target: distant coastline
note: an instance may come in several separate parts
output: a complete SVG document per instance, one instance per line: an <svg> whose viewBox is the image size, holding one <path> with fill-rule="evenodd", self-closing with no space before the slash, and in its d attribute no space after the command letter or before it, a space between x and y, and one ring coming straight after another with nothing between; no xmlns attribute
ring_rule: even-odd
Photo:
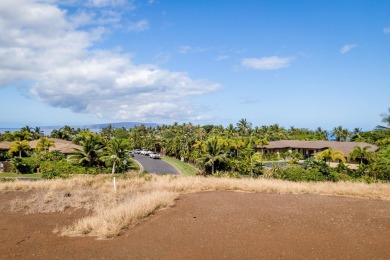
<svg viewBox="0 0 390 260"><path fill-rule="evenodd" d="M0 133L3 134L7 131L11 132L12 133L16 131L18 131L22 128L0 128ZM50 135L52 130L54 130L53 128L49 129L41 128L41 130L44 134L45 135Z"/></svg>
<svg viewBox="0 0 390 260"><path fill-rule="evenodd" d="M93 132L99 132L104 128L109 126L110 125L114 128L119 128L123 127L127 129L142 125L146 127L153 127L153 128L158 126L158 124L154 123L131 122L130 122L117 122L113 123L96 124L86 125L71 125L69 126L76 129L80 128L81 129L88 129ZM50 134L53 130L57 130L65 126L65 125L61 126L39 126L44 135L50 135ZM0 133L2 134L6 131L12 132L20 130L23 127L15 128L10 127L8 128L1 128L0 126Z"/></svg>

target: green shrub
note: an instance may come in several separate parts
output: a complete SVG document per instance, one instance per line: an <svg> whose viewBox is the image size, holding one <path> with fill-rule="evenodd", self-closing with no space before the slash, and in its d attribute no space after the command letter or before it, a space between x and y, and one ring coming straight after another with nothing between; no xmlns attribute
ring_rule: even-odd
<svg viewBox="0 0 390 260"><path fill-rule="evenodd" d="M60 161L66 159L65 155L57 151L49 151L51 152L46 152L40 153L40 158L41 160L56 161Z"/></svg>
<svg viewBox="0 0 390 260"><path fill-rule="evenodd" d="M0 183L5 182L14 182L18 179L16 178L10 178L0 177Z"/></svg>
<svg viewBox="0 0 390 260"><path fill-rule="evenodd" d="M336 182L341 181L349 181L354 180L352 179L354 178L349 175L344 173L340 173L335 171L331 171L328 176L328 180Z"/></svg>
<svg viewBox="0 0 390 260"><path fill-rule="evenodd" d="M266 168L263 174L263 177L268 178L280 178L283 171L283 167L279 164L273 164L271 168L267 169Z"/></svg>
<svg viewBox="0 0 390 260"><path fill-rule="evenodd" d="M373 170L372 175L373 175L378 179L383 180L390 181L390 145L388 145L384 147L378 152L373 165Z"/></svg>
<svg viewBox="0 0 390 260"><path fill-rule="evenodd" d="M10 157L11 156L7 153L9 152L3 151L1 152L0 153L0 161L5 161L9 159Z"/></svg>
<svg viewBox="0 0 390 260"><path fill-rule="evenodd" d="M38 158L33 158L29 157L23 158L15 157L11 159L11 169L14 173L15 172L23 174L29 174L34 173L36 172L38 167L39 167L39 162L40 162Z"/></svg>
<svg viewBox="0 0 390 260"><path fill-rule="evenodd" d="M374 178L370 176L366 175L361 177L355 180L358 180L356 181L364 182L368 184L378 182L375 178Z"/></svg>
<svg viewBox="0 0 390 260"><path fill-rule="evenodd" d="M239 179L241 178L241 174L237 172L233 171L216 171L214 175L212 175L212 177L216 177L233 178Z"/></svg>
<svg viewBox="0 0 390 260"><path fill-rule="evenodd" d="M78 167L66 161L46 161L42 162L41 167L40 169L42 174L42 178L46 179L61 178L65 178L69 177L70 174L74 174L78 173Z"/></svg>
<svg viewBox="0 0 390 260"><path fill-rule="evenodd" d="M318 169L308 169L306 170L300 166L296 166L294 167L288 167L284 169L280 175L280 178L285 180L294 181L323 181L327 180L327 177L322 174Z"/></svg>
<svg viewBox="0 0 390 260"><path fill-rule="evenodd" d="M95 175L101 173L110 173L110 169L102 167L85 167L78 165L72 163L64 160L60 161L45 161L41 163L40 169L42 174L42 178L46 179L61 178L66 178L73 174L90 174Z"/></svg>
<svg viewBox="0 0 390 260"><path fill-rule="evenodd" d="M276 153L270 152L272 153L268 153L263 155L263 159L266 161L276 161L280 160L279 154L277 153Z"/></svg>

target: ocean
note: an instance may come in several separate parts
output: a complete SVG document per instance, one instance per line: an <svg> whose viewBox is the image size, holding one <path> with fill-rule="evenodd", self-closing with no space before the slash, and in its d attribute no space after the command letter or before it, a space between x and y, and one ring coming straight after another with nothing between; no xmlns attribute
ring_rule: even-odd
<svg viewBox="0 0 390 260"><path fill-rule="evenodd" d="M2 134L7 131L11 132L12 134L15 131L17 131L21 129L22 128L0 128L0 133ZM46 135L50 135L50 134L53 129L41 129L41 130L44 134L44 135L48 136Z"/></svg>
<svg viewBox="0 0 390 260"><path fill-rule="evenodd" d="M0 128L0 134L2 134L6 131L8 131L12 133L15 131L17 131L21 129L22 128ZM55 128L49 128L51 129L47 128L47 129L44 128L42 129L41 130L45 136L49 136L54 129ZM102 130L101 129L95 128L90 128L92 129L88 129L92 132L94 132L98 133ZM83 128L86 129L88 128Z"/></svg>

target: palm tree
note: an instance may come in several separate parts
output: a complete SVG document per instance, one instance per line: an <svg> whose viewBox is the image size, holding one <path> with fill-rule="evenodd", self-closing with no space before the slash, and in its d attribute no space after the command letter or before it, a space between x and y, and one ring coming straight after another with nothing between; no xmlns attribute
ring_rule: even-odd
<svg viewBox="0 0 390 260"><path fill-rule="evenodd" d="M337 126L339 127L335 127L332 131L332 135L336 138L336 141L340 141L341 142L346 141L346 140L349 136L350 135L348 129L343 129L342 126Z"/></svg>
<svg viewBox="0 0 390 260"><path fill-rule="evenodd" d="M227 156L223 148L225 148L223 146L219 145L217 137L210 138L212 139L207 140L203 148L202 155L199 159L205 166L211 166L212 174L216 173L215 172L215 163L218 161L224 161Z"/></svg>
<svg viewBox="0 0 390 260"><path fill-rule="evenodd" d="M100 155L102 154L104 150L104 146L97 137L93 134L85 136L80 142L81 147L82 145L82 149L74 148L75 150L75 154L71 156L70 157L71 160L77 160L78 163L81 164L89 166L94 166L99 164Z"/></svg>
<svg viewBox="0 0 390 260"><path fill-rule="evenodd" d="M269 137L267 137L267 139L273 141L286 139L287 135L286 130L284 127L280 127L278 124L274 124L269 126L267 131L269 135Z"/></svg>
<svg viewBox="0 0 390 260"><path fill-rule="evenodd" d="M27 131L22 130L20 131L15 131L13 134L14 140L22 141L23 140L31 140L33 135L33 134Z"/></svg>
<svg viewBox="0 0 390 260"><path fill-rule="evenodd" d="M318 127L315 131L315 132L321 140L323 140L327 141L328 139L328 132L320 127Z"/></svg>
<svg viewBox="0 0 390 260"><path fill-rule="evenodd" d="M333 151L333 148L329 147L331 148L329 148L316 156L316 158L323 159L329 163L329 166L331 161L340 160L343 162L345 162L346 161L344 155L342 151Z"/></svg>
<svg viewBox="0 0 390 260"><path fill-rule="evenodd" d="M112 161L113 165L112 166L112 174L116 173L115 172L116 166L118 165L127 159L128 159L128 146L123 139L112 139L110 142L106 153L107 155L102 157L102 160L108 161L106 160Z"/></svg>
<svg viewBox="0 0 390 260"><path fill-rule="evenodd" d="M239 132L244 135L246 135L249 129L251 129L252 125L250 122L249 122L244 118L238 121L240 122L237 123L237 127Z"/></svg>
<svg viewBox="0 0 390 260"><path fill-rule="evenodd" d="M55 138L71 141L74 136L75 136L78 131L77 131L73 128L69 126L65 125L65 126L57 130L55 129L52 131L50 137Z"/></svg>
<svg viewBox="0 0 390 260"><path fill-rule="evenodd" d="M351 134L351 141L353 141L360 140L361 138L362 129L358 127L357 127L355 128L354 128Z"/></svg>
<svg viewBox="0 0 390 260"><path fill-rule="evenodd" d="M44 136L44 134L40 127L35 127L33 133L36 138L38 138Z"/></svg>
<svg viewBox="0 0 390 260"><path fill-rule="evenodd" d="M23 127L20 129L20 131L25 132L31 133L32 135L33 131L32 132L33 129L29 126L27 125Z"/></svg>
<svg viewBox="0 0 390 260"><path fill-rule="evenodd" d="M234 151L234 157L239 157L239 151L245 144L242 138L229 138L228 141L230 149Z"/></svg>
<svg viewBox="0 0 390 260"><path fill-rule="evenodd" d="M10 154L17 152L19 153L19 158L23 157L22 156L22 152L25 152L31 149L31 148L27 140L24 140L20 141L14 141L10 146L10 148L8 152Z"/></svg>
<svg viewBox="0 0 390 260"><path fill-rule="evenodd" d="M265 138L258 140L256 143L261 146L262 152L262 158L264 154L264 146L268 145L269 143L267 139Z"/></svg>
<svg viewBox="0 0 390 260"><path fill-rule="evenodd" d="M229 124L227 128L225 130L227 136L229 137L233 137L236 132L236 129L235 129L233 124Z"/></svg>
<svg viewBox="0 0 390 260"><path fill-rule="evenodd" d="M385 123L385 126L379 125L376 127L378 130L386 130L390 129L390 108L388 108L388 113L384 113L380 115L382 118L382 122Z"/></svg>
<svg viewBox="0 0 390 260"><path fill-rule="evenodd" d="M363 147L359 146L355 146L353 150L349 155L349 158L347 159L352 160L359 159L359 162L360 166L363 162L363 160L364 158L369 159L372 157L372 152L370 152L367 150L371 148L371 146L367 146Z"/></svg>
<svg viewBox="0 0 390 260"><path fill-rule="evenodd" d="M102 128L101 132L100 133L105 139L110 140L114 137L115 130L111 124L110 124L106 127Z"/></svg>
<svg viewBox="0 0 390 260"><path fill-rule="evenodd" d="M2 136L3 140L8 141L14 141L15 139L14 135L9 131L7 129Z"/></svg>
<svg viewBox="0 0 390 260"><path fill-rule="evenodd" d="M41 137L38 142L36 146L36 149L39 150L49 151L50 146L51 147L55 147L54 141L46 137Z"/></svg>

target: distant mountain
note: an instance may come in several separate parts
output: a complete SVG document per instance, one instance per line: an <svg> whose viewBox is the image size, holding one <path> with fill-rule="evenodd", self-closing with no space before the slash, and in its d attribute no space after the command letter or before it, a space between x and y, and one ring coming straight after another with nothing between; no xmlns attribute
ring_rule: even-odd
<svg viewBox="0 0 390 260"><path fill-rule="evenodd" d="M80 125L69 125L74 128L89 129L102 129L110 125L112 125L113 128L121 128L123 127L127 129L130 128L134 128L132 127L143 125L146 127L156 127L160 124L152 123L132 122L118 122L114 123L106 123L100 124ZM64 126L41 126L41 129L58 129Z"/></svg>
<svg viewBox="0 0 390 260"><path fill-rule="evenodd" d="M138 126L144 125L146 127L152 127L154 128L158 126L159 125L155 123L151 123L133 122L119 122L115 123L111 123L99 124L85 125L79 128L97 129L101 129L110 126L108 125L112 125L113 128L123 128L121 127L127 128L125 129L132 128Z"/></svg>

